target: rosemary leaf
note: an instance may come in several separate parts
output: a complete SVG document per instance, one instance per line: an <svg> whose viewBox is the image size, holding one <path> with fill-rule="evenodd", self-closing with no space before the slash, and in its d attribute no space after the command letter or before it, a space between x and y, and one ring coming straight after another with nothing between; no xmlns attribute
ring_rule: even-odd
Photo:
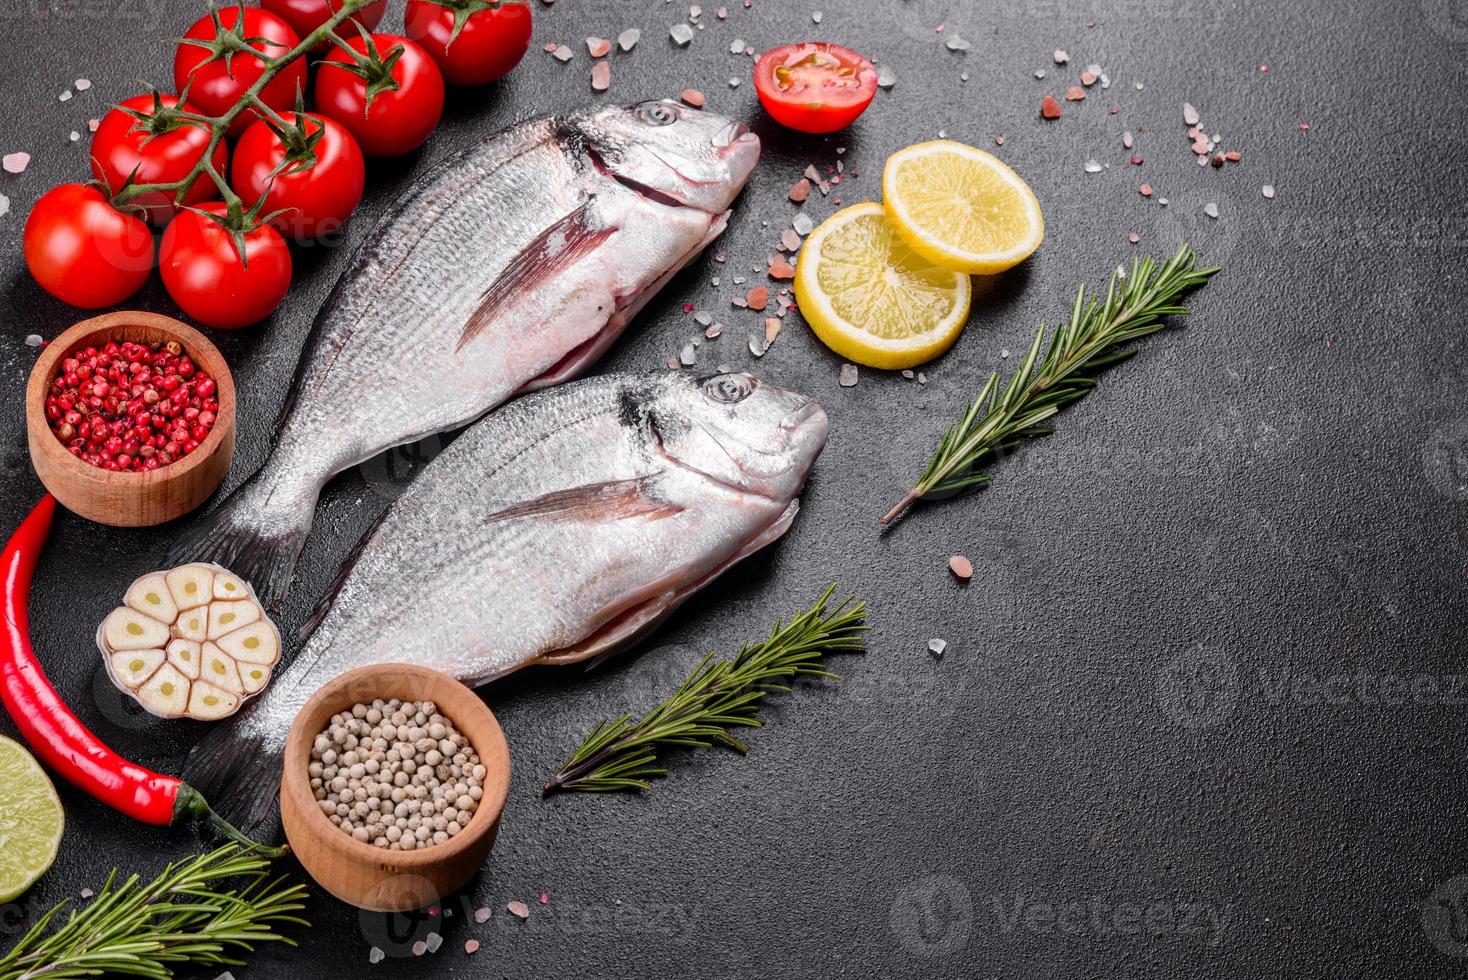
<svg viewBox="0 0 1468 980"><path fill-rule="evenodd" d="M850 597L828 613L827 603L837 586L832 585L812 607L786 624L777 621L769 637L760 643L744 644L733 659L714 662L712 652L703 659L673 695L637 722L629 715L600 722L555 775L544 786L544 792L583 791L650 790L650 780L666 775L667 769L658 764L660 750L671 748L710 748L716 741L744 754L748 747L729 730L736 727L761 727L758 713L767 694L789 692L788 682L798 677L838 678L823 668L824 655L864 652L865 604Z"/></svg>
<svg viewBox="0 0 1468 980"><path fill-rule="evenodd" d="M1136 348L1123 346L1164 327L1162 317L1189 313L1179 300L1183 293L1208 281L1219 269L1197 269L1195 253L1184 244L1172 258L1160 266L1150 257L1133 260L1129 275L1113 272L1102 300L1087 299L1085 285L1079 288L1068 320L1053 333L1046 350L1046 327L1041 325L1028 352L1006 384L1001 385L998 372L993 373L965 412L947 429L929 463L907 495L880 520L886 526L917 501L955 494L987 484L990 476L980 468L1024 440L1051 433L1049 420L1067 405L1085 396L1094 386L1099 372L1130 357Z"/></svg>
<svg viewBox="0 0 1468 980"><path fill-rule="evenodd" d="M255 944L269 942L295 943L275 930L285 924L309 925L296 914L304 908L305 888L268 877L269 860L253 850L232 844L168 866L149 883L132 874L119 883L115 869L90 904L60 918L68 903L64 901L43 914L13 948L0 957L0 980L61 980L115 973L161 979L172 977L176 966L241 966L244 962L228 955L234 951L252 952ZM48 933L51 924L60 921L62 925Z"/></svg>

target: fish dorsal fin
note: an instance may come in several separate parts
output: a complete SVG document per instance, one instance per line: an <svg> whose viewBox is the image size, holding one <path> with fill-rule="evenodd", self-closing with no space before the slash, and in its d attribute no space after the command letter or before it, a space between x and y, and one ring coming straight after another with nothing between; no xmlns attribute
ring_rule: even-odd
<svg viewBox="0 0 1468 980"><path fill-rule="evenodd" d="M457 353L496 321L504 309L527 293L565 271L571 265L596 249L617 230L613 227L602 226L592 220L590 210L595 198L588 198L582 204L538 234L513 258L482 295L479 304L467 320L455 348Z"/></svg>
<svg viewBox="0 0 1468 980"><path fill-rule="evenodd" d="M552 492L514 504L490 515L487 521L498 522L523 518L533 518L556 522L582 522L613 521L639 517L655 520L681 513L683 506L658 499L651 491L651 477L639 477L634 479L594 483Z"/></svg>

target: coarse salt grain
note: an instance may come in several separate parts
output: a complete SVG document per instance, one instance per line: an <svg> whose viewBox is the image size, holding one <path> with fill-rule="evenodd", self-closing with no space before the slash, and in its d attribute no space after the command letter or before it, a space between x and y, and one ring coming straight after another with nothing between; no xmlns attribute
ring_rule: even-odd
<svg viewBox="0 0 1468 980"><path fill-rule="evenodd" d="M611 81L610 63L606 61L599 61L593 67L591 74L591 87L594 91L603 92L609 89Z"/></svg>
<svg viewBox="0 0 1468 980"><path fill-rule="evenodd" d="M519 901L511 901L507 903L507 909L510 913L523 920L528 919L529 913L529 908L526 903Z"/></svg>
<svg viewBox="0 0 1468 980"><path fill-rule="evenodd" d="M18 151L0 156L0 169L12 174L20 174L25 170L31 159L30 154Z"/></svg>

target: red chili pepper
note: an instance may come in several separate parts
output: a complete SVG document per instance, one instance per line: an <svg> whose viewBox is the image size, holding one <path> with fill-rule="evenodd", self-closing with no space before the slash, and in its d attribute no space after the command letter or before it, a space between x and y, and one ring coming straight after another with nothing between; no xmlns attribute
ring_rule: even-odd
<svg viewBox="0 0 1468 980"><path fill-rule="evenodd" d="M32 651L29 635L28 600L33 571L48 536L57 502L47 493L12 535L0 556L0 698L32 750L62 777L83 791L134 819L160 826L203 819L226 837L256 848L261 847L215 814L201 794L175 777L159 774L125 759L101 742L67 707L49 681Z"/></svg>

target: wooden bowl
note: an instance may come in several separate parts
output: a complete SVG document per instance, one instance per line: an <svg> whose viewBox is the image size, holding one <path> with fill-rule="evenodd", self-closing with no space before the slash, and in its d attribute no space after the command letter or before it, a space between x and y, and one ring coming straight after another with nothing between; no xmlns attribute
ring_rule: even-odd
<svg viewBox="0 0 1468 980"><path fill-rule="evenodd" d="M358 668L325 684L298 712L288 735L281 786L281 817L290 847L311 877L336 898L370 911L403 912L432 905L461 888L483 865L495 841L509 788L510 762L506 740L494 715L475 693L444 673L408 664L387 664ZM408 851L391 850L356 840L336 826L321 811L309 784L308 768L313 742L335 713L377 698L433 702L469 741L487 770L480 804L465 828L442 844Z"/></svg>
<svg viewBox="0 0 1468 980"><path fill-rule="evenodd" d="M48 345L34 365L27 385L26 408L29 452L34 469L44 485L66 508L88 519L108 525L127 527L151 526L176 518L196 508L216 490L227 472L234 448L236 416L235 390L228 366L220 351L198 331L170 317L141 311L120 311L92 318L72 326ZM219 411L208 436L193 453L155 470L140 472L110 472L74 457L50 429L45 414L45 399L65 357L88 345L98 346L109 341L148 343L175 341L215 382Z"/></svg>

